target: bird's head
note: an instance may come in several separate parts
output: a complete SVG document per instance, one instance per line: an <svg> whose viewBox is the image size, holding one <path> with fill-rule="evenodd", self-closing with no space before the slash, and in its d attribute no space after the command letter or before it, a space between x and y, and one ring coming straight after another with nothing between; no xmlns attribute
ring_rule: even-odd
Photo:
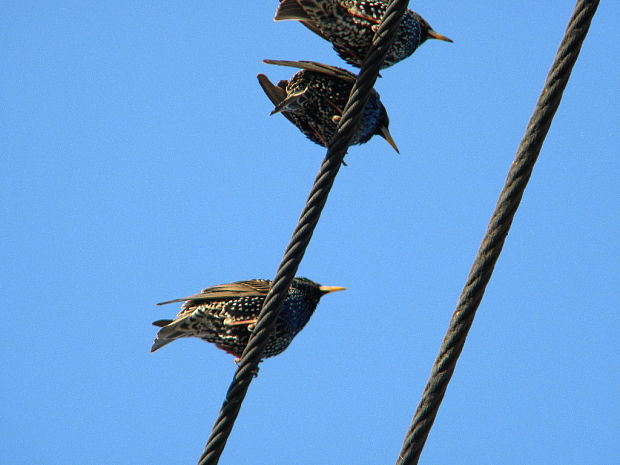
<svg viewBox="0 0 620 465"><path fill-rule="evenodd" d="M317 283L306 278L298 277L292 281L291 287L294 287L302 291L305 291L319 294L319 298L325 295L330 293L345 290L347 289L345 287L333 286L327 286L321 285Z"/></svg>
<svg viewBox="0 0 620 465"><path fill-rule="evenodd" d="M425 19L418 15L418 18L421 25L422 31L422 41L429 39L435 39L453 43L453 40L435 31Z"/></svg>
<svg viewBox="0 0 620 465"><path fill-rule="evenodd" d="M379 120L375 134L385 139L393 148L397 153L400 153L398 147L395 142L389 131L389 118L386 111L382 105L382 114Z"/></svg>

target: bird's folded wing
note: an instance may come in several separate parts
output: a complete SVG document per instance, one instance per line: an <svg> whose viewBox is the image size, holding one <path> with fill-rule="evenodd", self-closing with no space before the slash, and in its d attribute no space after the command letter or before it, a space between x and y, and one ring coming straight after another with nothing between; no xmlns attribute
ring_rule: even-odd
<svg viewBox="0 0 620 465"><path fill-rule="evenodd" d="M177 302L192 301L222 300L242 297L265 296L269 290L270 282L264 281L242 281L233 283L218 285L213 287L207 288L197 294L183 298L171 300L159 303L156 305L164 305Z"/></svg>
<svg viewBox="0 0 620 465"><path fill-rule="evenodd" d="M264 59L263 62L275 65L292 67L320 73L324 74L348 81L353 82L356 80L356 76L352 73L344 69L316 62L301 60L297 61Z"/></svg>

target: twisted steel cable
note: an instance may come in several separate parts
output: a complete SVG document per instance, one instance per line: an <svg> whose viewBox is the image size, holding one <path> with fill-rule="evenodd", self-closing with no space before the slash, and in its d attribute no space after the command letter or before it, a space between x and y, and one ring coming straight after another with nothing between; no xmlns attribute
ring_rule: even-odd
<svg viewBox="0 0 620 465"><path fill-rule="evenodd" d="M250 384L256 372L262 353L273 330L282 304L312 236L336 176L352 139L361 120L362 114L388 50L395 38L399 25L408 5L408 0L392 0L374 38L373 43L356 82L353 87L335 136L329 147L292 238L288 246L265 301L252 335L243 353L210 437L200 458L199 465L216 465L223 451Z"/></svg>
<svg viewBox="0 0 620 465"><path fill-rule="evenodd" d="M579 0L568 26L525 134L518 149L516 158L512 166L472 268L434 365L428 382L403 445L396 465L413 465L417 463L456 365L475 315L521 200L555 113L558 107L594 15L600 0Z"/></svg>

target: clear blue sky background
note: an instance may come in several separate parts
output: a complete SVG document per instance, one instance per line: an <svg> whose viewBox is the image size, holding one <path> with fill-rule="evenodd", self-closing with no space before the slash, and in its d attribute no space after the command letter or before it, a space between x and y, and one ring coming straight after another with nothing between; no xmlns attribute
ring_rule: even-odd
<svg viewBox="0 0 620 465"><path fill-rule="evenodd" d="M197 462L235 370L232 357L199 340L181 340L152 355L153 320L173 316L179 307L154 307L155 302L191 294L206 286L258 277L272 279L325 152L307 140L281 115L269 117L271 105L257 84L256 73L266 73L274 80L289 78L295 71L261 64L262 58L307 59L341 65L329 45L296 23L273 23L277 1L243 2L72 1L39 2L5 1L0 14L0 152L2 156L1 300L4 313L0 355L2 395L0 462L8 465L185 464ZM456 43L428 42L409 60L383 72L377 87L392 119L391 130L402 152L397 156L380 137L350 150L299 273L325 284L347 286L349 291L325 297L309 325L282 356L267 360L251 387L222 459L221 464L388 464L394 462L499 193L574 6L574 1L524 2L416 2L413 7ZM616 464L620 462L619 285L619 47L620 7L616 2L602 2L479 312L421 461L426 464Z"/></svg>

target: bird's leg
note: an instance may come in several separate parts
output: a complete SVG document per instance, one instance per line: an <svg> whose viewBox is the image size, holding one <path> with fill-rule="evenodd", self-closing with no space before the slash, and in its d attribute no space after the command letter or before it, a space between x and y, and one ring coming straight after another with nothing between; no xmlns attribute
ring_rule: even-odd
<svg viewBox="0 0 620 465"><path fill-rule="evenodd" d="M338 125L338 124L342 118L342 114L343 110L342 110L335 104L330 100L326 98L326 103L327 103L335 109L341 115L333 115L331 119L334 123L334 124ZM342 164L345 166L348 166L344 160L343 158Z"/></svg>

